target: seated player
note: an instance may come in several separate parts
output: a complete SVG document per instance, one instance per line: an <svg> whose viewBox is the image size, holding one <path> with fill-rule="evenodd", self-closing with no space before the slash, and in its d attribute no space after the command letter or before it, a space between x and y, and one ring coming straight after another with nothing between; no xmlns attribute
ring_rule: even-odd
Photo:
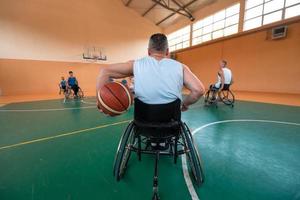
<svg viewBox="0 0 300 200"><path fill-rule="evenodd" d="M205 91L202 83L191 71L187 66L175 60L169 59L169 51L167 38L164 34L158 33L151 36L148 45L148 56L132 61L125 62L123 63L111 64L107 67L101 69L97 81L97 91L105 84L109 82L109 78L122 78L134 76L134 83L135 97L147 104L165 104L173 102L179 98L181 101L181 110L184 111L188 110L189 106L198 101ZM184 99L182 96L182 89L184 85L190 92Z"/></svg>
<svg viewBox="0 0 300 200"><path fill-rule="evenodd" d="M60 90L59 93L60 94L61 94L62 89L64 94L65 93L67 88L66 89L67 85L67 84L64 78L65 77L61 77L61 81L59 85Z"/></svg>
<svg viewBox="0 0 300 200"><path fill-rule="evenodd" d="M232 74L231 70L227 67L227 61L223 60L221 60L220 63L220 70L219 68L217 79L218 77L217 83L210 85L210 90L213 91L213 99L217 98L216 97L216 93L220 90L224 89L228 90L233 81Z"/></svg>
<svg viewBox="0 0 300 200"><path fill-rule="evenodd" d="M169 51L167 38L164 34L158 33L151 36L148 45L148 56L136 60L123 63L111 64L107 67L101 69L97 81L97 91L105 84L108 82L110 77L115 78L122 78L134 76L134 83L135 97L147 104L165 104L173 102L179 99L181 100L181 110L184 111L188 110L190 105L198 101L200 97L204 94L205 89L202 83L191 71L187 66L175 60L169 59ZM182 93L182 89L184 86L191 92L183 98ZM160 146L164 147L165 143L160 144Z"/></svg>
<svg viewBox="0 0 300 200"><path fill-rule="evenodd" d="M78 92L79 88L77 79L75 79L77 78L73 76L73 72L71 71L69 71L69 77L67 83L68 83L68 87L72 89L74 92L75 97L78 97Z"/></svg>

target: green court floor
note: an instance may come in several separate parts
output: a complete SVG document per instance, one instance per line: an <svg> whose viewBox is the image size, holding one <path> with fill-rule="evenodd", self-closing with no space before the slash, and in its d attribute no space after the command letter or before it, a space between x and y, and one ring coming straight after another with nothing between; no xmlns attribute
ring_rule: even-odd
<svg viewBox="0 0 300 200"><path fill-rule="evenodd" d="M0 200L7 200L41 200L80 199L122 200L128 199L132 200L151 199L154 161L152 156L142 156L142 162L137 161L137 156L132 156L124 179L119 182L115 181L112 174L113 160L122 131L133 117L133 109L123 115L116 117L108 117L97 111L94 104L95 98L86 98L84 102L71 100L64 103L60 100L53 100L10 104L0 108ZM193 199L210 200L261 200L300 200L300 107L284 106L279 105L238 101L233 109L220 104L218 108L212 107L204 107L201 100L181 117L189 126L193 130L194 138L203 160L206 179L205 183L200 187L187 187L181 162L175 165L170 157L161 157L159 165L159 183L160 195L162 199L176 199L181 200L192 199L191 194L194 194Z"/></svg>

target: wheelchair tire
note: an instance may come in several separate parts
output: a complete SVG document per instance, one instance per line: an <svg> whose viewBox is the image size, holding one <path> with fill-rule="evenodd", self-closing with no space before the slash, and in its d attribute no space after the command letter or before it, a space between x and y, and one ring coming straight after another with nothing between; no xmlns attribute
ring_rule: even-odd
<svg viewBox="0 0 300 200"><path fill-rule="evenodd" d="M205 106L207 106L211 105L216 102L216 98L214 101L213 98L213 92L210 90L209 90L205 93L204 100Z"/></svg>
<svg viewBox="0 0 300 200"><path fill-rule="evenodd" d="M132 145L135 139L135 135L133 129L134 131L134 125L132 121L127 127L120 140L116 154L114 163L113 174L118 182L124 175L127 167L128 161L130 157L131 154L130 145Z"/></svg>
<svg viewBox="0 0 300 200"><path fill-rule="evenodd" d="M69 99L71 94L72 93L70 89L66 89L66 91L64 93L65 99Z"/></svg>
<svg viewBox="0 0 300 200"><path fill-rule="evenodd" d="M153 200L160 200L158 193L157 192L153 194L152 199Z"/></svg>
<svg viewBox="0 0 300 200"><path fill-rule="evenodd" d="M228 105L233 105L235 101L235 98L233 94L230 90L226 91L222 91L219 93L221 101L225 104ZM228 94L225 94L226 93Z"/></svg>
<svg viewBox="0 0 300 200"><path fill-rule="evenodd" d="M78 94L79 99L80 98L83 98L84 96L84 94L82 90L80 89L79 89L77 94Z"/></svg>
<svg viewBox="0 0 300 200"><path fill-rule="evenodd" d="M187 157L196 185L200 186L204 181L204 176L202 164L200 156L197 149L196 148L193 140L192 135L189 129L185 123L182 124L183 139L185 144L188 148L188 152L186 153Z"/></svg>
<svg viewBox="0 0 300 200"><path fill-rule="evenodd" d="M207 104L208 104L209 94L210 96L209 92L210 93L209 89L205 94L204 99L204 103Z"/></svg>

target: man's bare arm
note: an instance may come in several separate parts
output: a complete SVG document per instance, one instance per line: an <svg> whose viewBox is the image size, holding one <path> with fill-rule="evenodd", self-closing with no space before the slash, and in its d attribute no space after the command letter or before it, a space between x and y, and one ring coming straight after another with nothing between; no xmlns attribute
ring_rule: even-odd
<svg viewBox="0 0 300 200"><path fill-rule="evenodd" d="M205 92L205 88L201 81L195 76L187 66L183 65L184 82L184 86L190 91L190 94L187 95L183 101L182 111L184 111L188 109L188 106L194 103L199 100L199 99Z"/></svg>
<svg viewBox="0 0 300 200"><path fill-rule="evenodd" d="M97 90L101 88L103 85L109 81L109 78L123 78L134 75L133 74L133 61L129 61L125 63L122 63L112 64L106 67L100 69L100 72L97 78L97 84L96 86Z"/></svg>

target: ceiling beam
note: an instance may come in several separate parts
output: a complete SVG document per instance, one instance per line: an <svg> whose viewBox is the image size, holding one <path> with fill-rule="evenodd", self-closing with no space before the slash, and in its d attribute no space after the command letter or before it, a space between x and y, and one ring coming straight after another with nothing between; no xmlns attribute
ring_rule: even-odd
<svg viewBox="0 0 300 200"><path fill-rule="evenodd" d="M149 13L157 4L158 3L154 3L153 5L142 14L143 17Z"/></svg>
<svg viewBox="0 0 300 200"><path fill-rule="evenodd" d="M176 5L187 13L190 17L190 18L192 22L194 18L192 14L188 9L183 7L185 5L181 5L178 1L177 3L177 0L171 0L172 2L176 4Z"/></svg>
<svg viewBox="0 0 300 200"><path fill-rule="evenodd" d="M186 8L191 5L197 1L199 0L191 0L190 2L182 6L181 8L177 9L178 12L182 10L182 9ZM177 12L173 12L173 13L169 15L160 21L155 24L158 25L162 23L177 13Z"/></svg>
<svg viewBox="0 0 300 200"><path fill-rule="evenodd" d="M184 16L188 18L190 18L190 16L185 13L179 12L183 9L182 8L178 9L177 10L165 5L158 0L151 0L154 2L166 9L171 11L175 13L177 13Z"/></svg>
<svg viewBox="0 0 300 200"><path fill-rule="evenodd" d="M160 2L166 6L170 6L164 1L166 0L159 0Z"/></svg>
<svg viewBox="0 0 300 200"><path fill-rule="evenodd" d="M133 0L128 0L126 4L125 5L126 7L129 6L132 1Z"/></svg>

